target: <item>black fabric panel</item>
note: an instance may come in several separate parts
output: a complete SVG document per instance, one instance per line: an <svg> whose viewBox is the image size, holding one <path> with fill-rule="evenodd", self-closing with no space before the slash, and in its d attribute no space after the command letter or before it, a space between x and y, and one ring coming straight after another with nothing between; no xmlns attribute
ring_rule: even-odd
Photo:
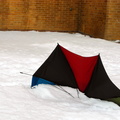
<svg viewBox="0 0 120 120"><path fill-rule="evenodd" d="M57 45L57 47L55 49L48 58L42 65L34 74L33 76L42 78L50 81L53 82L58 85L67 86L75 88L77 88L77 84L75 78L71 69L66 59L66 58L63 53L59 45Z"/></svg>
<svg viewBox="0 0 120 120"><path fill-rule="evenodd" d="M112 82L109 78L105 70L100 57L99 55L98 61L95 68L91 79L90 82L85 91L85 93L88 97L92 97L94 98L105 99L103 100L111 98L120 97L120 91Z"/></svg>

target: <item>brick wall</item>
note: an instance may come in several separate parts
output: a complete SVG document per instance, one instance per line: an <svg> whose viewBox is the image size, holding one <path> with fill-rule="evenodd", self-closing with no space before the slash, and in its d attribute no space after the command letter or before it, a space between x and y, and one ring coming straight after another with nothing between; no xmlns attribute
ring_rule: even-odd
<svg viewBox="0 0 120 120"><path fill-rule="evenodd" d="M77 31L78 13L78 0L0 0L0 29L3 30L41 30L60 31Z"/></svg>
<svg viewBox="0 0 120 120"><path fill-rule="evenodd" d="M81 0L79 12L79 32L86 34L87 34L94 37L103 38L109 40L113 40L120 39L120 0Z"/></svg>
<svg viewBox="0 0 120 120"><path fill-rule="evenodd" d="M105 0L81 0L80 7L82 9L79 9L79 32L90 35L94 37L97 37L104 38L104 34L106 21L106 11L107 1Z"/></svg>
<svg viewBox="0 0 120 120"><path fill-rule="evenodd" d="M120 0L108 0L107 6L106 21L106 25L105 34L104 38L106 39L113 40L120 40Z"/></svg>
<svg viewBox="0 0 120 120"><path fill-rule="evenodd" d="M94 37L103 38L110 40L120 39L120 0L0 0L0 30L29 30L50 31L62 31L75 32L79 32L85 34L87 34Z"/></svg>

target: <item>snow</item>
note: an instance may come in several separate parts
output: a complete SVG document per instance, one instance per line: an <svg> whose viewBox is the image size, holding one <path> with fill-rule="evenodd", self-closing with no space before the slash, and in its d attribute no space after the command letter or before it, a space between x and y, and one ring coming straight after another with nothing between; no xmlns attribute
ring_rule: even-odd
<svg viewBox="0 0 120 120"><path fill-rule="evenodd" d="M66 93L52 86L48 85L40 85L34 89L30 88L32 76L20 74L21 71L32 75L51 53L58 43L64 47L74 52L83 56L91 56L96 55L100 53L103 63L108 74L111 80L120 88L120 57L120 44L113 42L87 36L82 35L78 33L74 34L54 32L39 32L31 31L27 32L13 31L1 31L0 34L0 94L0 120L52 120L96 120L119 120L120 112L120 107L115 104L114 103L86 97L83 93L79 92L79 98L77 97L77 93L75 89L68 87L62 87L68 92L70 93L75 97L73 98Z"/></svg>

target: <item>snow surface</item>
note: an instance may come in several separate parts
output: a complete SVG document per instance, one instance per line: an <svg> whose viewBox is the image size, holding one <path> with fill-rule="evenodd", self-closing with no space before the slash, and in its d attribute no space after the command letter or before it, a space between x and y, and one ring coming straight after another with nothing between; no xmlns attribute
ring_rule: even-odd
<svg viewBox="0 0 120 120"><path fill-rule="evenodd" d="M58 43L64 47L74 52L83 56L91 56L96 55L100 53L103 63L108 74L111 80L120 88L120 44L100 39L91 38L77 33L75 34L64 33L54 32L37 32L33 31L25 32L11 31L6 32L0 32L0 120L103 120L120 120L120 107L115 104L114 103L86 97L83 93L79 93L79 97L78 99L76 90L68 87L62 87L66 90L72 94L76 98L73 98L66 93L52 86L48 85L39 85L37 88L33 89L30 88L31 82L31 76L20 74L21 71L32 75L51 53Z"/></svg>

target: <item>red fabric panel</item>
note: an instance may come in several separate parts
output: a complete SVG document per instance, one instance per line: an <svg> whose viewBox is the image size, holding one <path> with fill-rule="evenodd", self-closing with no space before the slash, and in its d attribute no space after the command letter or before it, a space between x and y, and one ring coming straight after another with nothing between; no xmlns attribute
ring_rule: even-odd
<svg viewBox="0 0 120 120"><path fill-rule="evenodd" d="M84 92L84 91L86 88L91 78L92 74L93 71L95 66L98 59L98 54L97 56L87 57L83 57L74 53L71 52L61 46L60 45L61 49L66 57L66 59L67 59L70 66L73 72L76 79L77 85L78 83L78 89L79 87L80 91Z"/></svg>

